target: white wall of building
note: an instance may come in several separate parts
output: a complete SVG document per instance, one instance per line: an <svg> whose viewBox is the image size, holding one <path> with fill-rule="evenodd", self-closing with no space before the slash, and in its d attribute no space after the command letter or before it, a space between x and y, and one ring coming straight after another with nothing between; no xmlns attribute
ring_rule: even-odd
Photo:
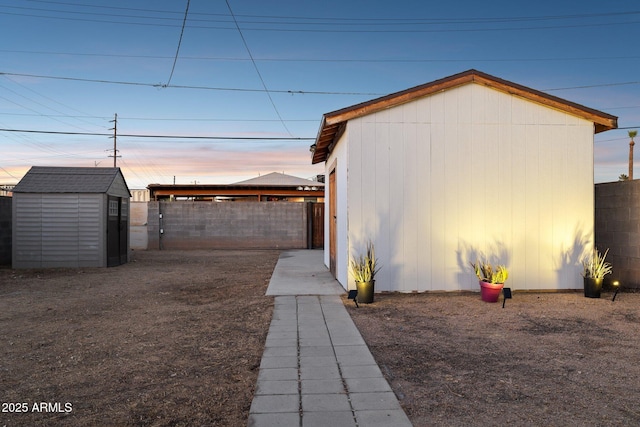
<svg viewBox="0 0 640 427"><path fill-rule="evenodd" d="M338 168L338 281L353 284L347 273L348 249L355 254L362 250L368 238L374 242L382 268L376 282L376 289L393 291L478 290L477 281L468 264L484 252L492 261L506 264L512 273L507 285L515 289L573 289L581 287L579 257L593 241L594 190L593 173L593 122L476 84L468 84L399 106L349 121L346 131L327 161L328 169L335 162Z"/></svg>

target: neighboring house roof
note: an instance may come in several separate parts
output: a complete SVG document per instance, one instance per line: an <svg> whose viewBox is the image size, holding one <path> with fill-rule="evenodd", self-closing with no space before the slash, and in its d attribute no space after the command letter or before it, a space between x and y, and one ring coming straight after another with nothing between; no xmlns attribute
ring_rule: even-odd
<svg viewBox="0 0 640 427"><path fill-rule="evenodd" d="M271 173L247 180L238 182L231 185L244 186L268 186L272 187L283 186L289 187L306 186L324 187L324 183L313 181L306 179L284 174L284 173L273 172Z"/></svg>
<svg viewBox="0 0 640 427"><path fill-rule="evenodd" d="M12 191L15 193L107 193L114 181L121 172L119 168L77 167L43 167L33 166Z"/></svg>
<svg viewBox="0 0 640 427"><path fill-rule="evenodd" d="M154 201L171 196L192 197L239 197L256 196L260 198L264 196L291 197L324 197L324 183L274 172L269 174L232 184L175 184L171 185L159 184L150 184L148 188L150 192L150 199Z"/></svg>
<svg viewBox="0 0 640 427"><path fill-rule="evenodd" d="M412 101L419 98L435 94L448 89L471 83L479 84L513 95L521 97L530 101L580 117L593 122L595 133L617 128L617 117L597 110L593 109L514 83L501 79L473 69L458 74L388 95L369 101L324 114L316 140L312 147L312 164L324 162L330 153L331 147L340 137L348 120L360 117Z"/></svg>

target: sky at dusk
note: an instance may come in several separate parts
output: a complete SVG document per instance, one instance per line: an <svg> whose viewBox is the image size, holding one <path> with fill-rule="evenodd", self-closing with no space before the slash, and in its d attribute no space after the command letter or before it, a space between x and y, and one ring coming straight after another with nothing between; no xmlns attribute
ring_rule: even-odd
<svg viewBox="0 0 640 427"><path fill-rule="evenodd" d="M307 178L323 172L323 165L312 165L309 148L317 134L323 114L473 68L619 117L619 129L595 135L595 182L617 181L619 175L628 171L628 130L640 128L640 4L636 1L554 0L523 1L442 1L406 0L390 1L139 0L82 1L0 0L0 184L15 184L31 166L113 166L113 120L117 113L117 160L131 189L146 187L149 183L232 183L276 171Z"/></svg>

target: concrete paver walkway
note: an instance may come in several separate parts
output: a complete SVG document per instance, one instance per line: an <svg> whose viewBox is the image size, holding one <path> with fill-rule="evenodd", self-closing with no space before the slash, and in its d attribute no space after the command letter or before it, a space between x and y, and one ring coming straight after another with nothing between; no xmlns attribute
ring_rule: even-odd
<svg viewBox="0 0 640 427"><path fill-rule="evenodd" d="M338 296L345 291L333 278L324 266L322 260L322 251L310 250L283 251L272 276L266 295L275 295L274 312L266 342L254 398L251 406L248 425L252 427L274 426L334 426L339 427L412 426Z"/></svg>

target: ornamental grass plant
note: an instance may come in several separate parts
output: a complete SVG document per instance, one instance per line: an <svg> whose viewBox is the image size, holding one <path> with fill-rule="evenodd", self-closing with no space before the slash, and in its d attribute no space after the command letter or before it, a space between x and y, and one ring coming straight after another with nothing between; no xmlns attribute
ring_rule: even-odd
<svg viewBox="0 0 640 427"><path fill-rule="evenodd" d="M604 261L608 253L609 249L607 249L602 255L595 247L592 252L582 260L583 267L584 269L582 274L584 278L599 279L603 279L605 275L612 273L612 267L611 263Z"/></svg>
<svg viewBox="0 0 640 427"><path fill-rule="evenodd" d="M506 266L502 265L498 265L494 267L492 264L487 261L483 261L477 260L476 262L471 264L478 279L482 281L487 283L498 284L504 284L508 278L509 275Z"/></svg>
<svg viewBox="0 0 640 427"><path fill-rule="evenodd" d="M352 257L350 261L350 269L356 282L369 282L375 280L375 276L380 269L377 263L374 246L372 242L368 241L366 248L366 252L356 257Z"/></svg>

